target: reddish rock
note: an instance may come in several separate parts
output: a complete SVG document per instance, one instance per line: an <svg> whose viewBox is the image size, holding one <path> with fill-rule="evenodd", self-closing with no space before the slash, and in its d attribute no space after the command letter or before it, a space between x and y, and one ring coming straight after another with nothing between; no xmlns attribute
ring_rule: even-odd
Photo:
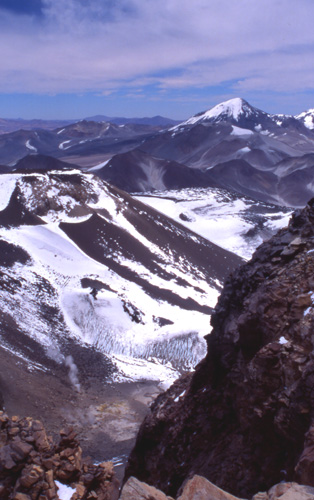
<svg viewBox="0 0 314 500"><path fill-rule="evenodd" d="M171 500L169 496L168 498L164 493L157 489L144 483L133 477L131 477L124 486L121 493L120 500Z"/></svg>
<svg viewBox="0 0 314 500"><path fill-rule="evenodd" d="M314 500L314 488L290 482L291 483L281 483L274 486L266 493L259 493L253 496L252 500Z"/></svg>
<svg viewBox="0 0 314 500"><path fill-rule="evenodd" d="M177 500L242 500L222 490L203 477L195 475L192 479L188 480L184 486L181 494Z"/></svg>
<svg viewBox="0 0 314 500"><path fill-rule="evenodd" d="M58 500L57 488L55 482L56 478L65 484L71 484L76 490L72 500L89 500L93 498L100 500L117 500L119 493L119 483L115 477L112 463L104 463L97 466L85 463L82 457L82 451L72 429L61 431L61 441L55 445L47 436L42 423L28 418L20 419L16 417L9 418L5 413L0 412L1 429L0 434L0 500Z"/></svg>

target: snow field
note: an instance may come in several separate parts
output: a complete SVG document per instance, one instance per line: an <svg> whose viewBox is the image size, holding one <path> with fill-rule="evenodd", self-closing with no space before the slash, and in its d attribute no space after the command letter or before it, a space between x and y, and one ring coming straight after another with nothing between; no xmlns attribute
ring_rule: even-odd
<svg viewBox="0 0 314 500"><path fill-rule="evenodd" d="M148 196L142 195L134 196L144 203L169 216L191 230L219 246L233 252L248 261L257 247L264 241L260 235L247 239L246 234L249 230L254 228L254 224L247 216L252 206L261 204L244 198L231 199L224 191L213 188L205 189L188 189L159 192ZM279 211L275 213L262 214L266 221L265 227L274 231L288 224L291 214ZM184 218L180 217L183 213Z"/></svg>
<svg viewBox="0 0 314 500"><path fill-rule="evenodd" d="M58 335L54 335L52 330L38 313L38 293L46 282L51 288L46 298L43 290L41 300L45 301L49 296L50 306L60 311L67 327L66 335L70 335L82 342L92 345L112 358L120 369L118 379L143 378L162 380L165 384L179 376L176 367L192 367L203 357L206 351L203 336L210 331L208 314L186 310L165 301L153 299L138 285L123 278L107 267L87 256L58 226L61 221L79 222L91 216L70 218L67 211L75 207L72 197L61 196L58 186L54 185L47 188L47 196L52 199L56 198L66 208L62 211L50 212L44 218L46 225L13 227L9 229L1 228L0 236L7 241L24 248L32 258L28 265L15 264L11 271L25 285L15 293L16 321L23 330L28 331L31 323L32 329L28 334L48 349L58 350L58 336L62 336L61 327ZM153 274L139 262L127 259L118 251L115 259L157 287L168 290L184 298L192 297L196 302L208 306L214 306L218 297L217 282L210 285L201 271L197 273L183 259L179 259L179 264L169 249L162 250L138 232L123 215L122 199L114 196L96 180L92 188L99 194L98 203L90 204L91 208L105 208L112 218L112 223L122 228L159 258L159 266L174 276L172 280L163 279ZM96 301L90 294L91 289L82 289L81 280L86 277L97 280L111 288L99 290ZM30 210L36 207L36 201L31 184L20 183L20 188ZM125 304L139 311L140 323L132 321L130 315L125 309ZM39 177L41 187L45 189L47 176L43 175ZM10 310L14 303L7 303L3 294L2 304ZM188 287L178 285L176 278L184 279ZM166 323L161 327L158 318L166 318ZM12 180L11 185L12 192L15 184ZM27 302L27 313L23 312Z"/></svg>

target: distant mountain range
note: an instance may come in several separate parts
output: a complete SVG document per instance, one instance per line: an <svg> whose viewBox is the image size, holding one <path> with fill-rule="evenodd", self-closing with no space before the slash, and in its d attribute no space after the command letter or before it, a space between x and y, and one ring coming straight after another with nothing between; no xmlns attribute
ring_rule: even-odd
<svg viewBox="0 0 314 500"><path fill-rule="evenodd" d="M36 119L26 120L18 118L19 119L10 119L0 118L0 134L10 133L21 129L26 130L30 130L43 129L52 130L58 127L64 126L70 124L76 120L48 120Z"/></svg>
<svg viewBox="0 0 314 500"><path fill-rule="evenodd" d="M114 117L110 117L103 115L94 115L96 116L86 117L85 120L89 121L104 122L108 122L120 125L134 123L132 124L144 125L168 127L172 125L180 124L180 120L175 120L158 115L153 117L136 118Z"/></svg>
<svg viewBox="0 0 314 500"><path fill-rule="evenodd" d="M79 163L81 157L90 158L90 166L93 166L95 156L99 157L110 157L118 153L124 152L139 146L146 139L153 136L161 130L161 128L148 125L132 124L118 125L108 122L99 122L82 120L74 123L59 127L53 130L35 129L37 130L26 130L22 129L11 133L0 135L0 164L8 164L12 166L20 159L29 154L39 154L65 158L74 156Z"/></svg>
<svg viewBox="0 0 314 500"><path fill-rule="evenodd" d="M21 129L26 130L34 130L38 129L51 130L77 122L79 120L55 120L33 119L29 120L23 119L10 119L0 118L0 134L13 132ZM120 125L130 123L142 125L146 125L168 127L180 123L178 120L174 120L165 117L159 116L139 118L111 117L103 115L95 115L95 116L83 118L87 121L104 122L108 122Z"/></svg>
<svg viewBox="0 0 314 500"><path fill-rule="evenodd" d="M129 192L138 192L188 187L212 187L223 188L267 202L287 206L302 207L314 194L314 109L295 116L267 113L252 106L240 97L219 104L209 110L197 114L187 120L175 125L161 125L163 118L154 117L150 124L132 123L127 119L116 118L117 123L102 120L103 116L94 116L92 121L86 120L58 127L53 130L21 130L0 136L0 165L22 168L17 162L26 155L32 155L34 169L39 162L41 170L46 163L42 157L36 159L36 155L50 156L86 169L92 168L98 176ZM51 160L47 160L47 169L51 167ZM120 119L126 122L117 124ZM55 168L61 168L59 163Z"/></svg>

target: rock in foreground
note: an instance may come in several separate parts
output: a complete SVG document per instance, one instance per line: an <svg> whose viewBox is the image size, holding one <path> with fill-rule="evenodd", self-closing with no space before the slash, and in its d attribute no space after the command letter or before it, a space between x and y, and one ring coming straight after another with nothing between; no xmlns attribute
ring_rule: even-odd
<svg viewBox="0 0 314 500"><path fill-rule="evenodd" d="M308 486L300 485L296 483L280 483L271 488L267 493L259 493L253 496L252 500L310 500L314 499L314 488Z"/></svg>
<svg viewBox="0 0 314 500"><path fill-rule="evenodd" d="M119 484L113 473L113 465L108 462L96 466L82 459L82 451L76 439L76 435L71 429L60 431L61 437L59 444L53 444L51 440L47 435L41 422L30 418L8 417L4 412L0 412L0 500L59 500L58 489L64 485L69 485L72 490L72 500L80 500L94 498L101 500L117 500L119 493Z"/></svg>
<svg viewBox="0 0 314 500"><path fill-rule="evenodd" d="M195 475L183 485L182 491L177 498L177 500L243 500L228 493L222 490L201 476ZM251 500L314 500L314 489L308 486L300 485L296 483L281 483L272 487L268 492L262 493L257 493ZM159 490L144 483L131 476L124 486L119 500L173 500L172 497L168 497Z"/></svg>
<svg viewBox="0 0 314 500"><path fill-rule="evenodd" d="M258 491L265 491L282 480L295 481L314 487L314 332L314 200L305 209L296 213L287 229L281 231L268 242L260 246L250 262L239 268L227 282L212 318L213 332L207 339L208 353L192 375L178 381L165 393L159 396L141 427L135 447L130 457L126 478L133 475L175 497L185 479L197 473L207 478L221 488L235 495L249 497Z"/></svg>

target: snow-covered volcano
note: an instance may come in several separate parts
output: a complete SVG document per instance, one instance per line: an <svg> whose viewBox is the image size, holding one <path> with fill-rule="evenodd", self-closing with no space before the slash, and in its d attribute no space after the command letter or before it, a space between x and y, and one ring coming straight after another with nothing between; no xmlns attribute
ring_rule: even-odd
<svg viewBox="0 0 314 500"><path fill-rule="evenodd" d="M187 120L172 128L173 131L179 130L180 128L198 123L207 122L219 122L228 120L238 122L242 119L248 119L252 120L253 118L257 121L265 120L270 115L261 110L250 105L248 102L241 98L234 98L218 104L206 111L198 113Z"/></svg>
<svg viewBox="0 0 314 500"><path fill-rule="evenodd" d="M312 179L314 144L314 135L310 125L312 114L310 113L297 117L267 113L252 106L245 100L237 98L219 104L208 110L197 114L185 121L153 137L147 138L136 151L150 155L151 159L142 157L140 173L145 172L144 162L150 165L149 174L152 179L151 165L154 164L156 173L165 185L165 190L175 187L166 181L167 165L160 169L160 161L175 162L180 165L184 175L178 177L177 188L198 186L223 188L266 202L287 206L302 207L314 194ZM136 153L127 152L120 161L133 162ZM114 158L110 164L121 171L121 166ZM110 173L108 168L102 172L104 177ZM290 168L283 168L288 160ZM156 190L156 184L151 183L151 188ZM185 183L191 177L190 186ZM184 168L190 169L185 173Z"/></svg>
<svg viewBox="0 0 314 500"><path fill-rule="evenodd" d="M0 177L1 201L0 211L1 277L2 343L9 349L22 354L32 361L32 352L23 347L29 343L26 338L44 347L45 356L62 359L64 345L69 338L78 343L93 346L112 361L117 378L122 374L137 378L149 378L161 380L177 378L179 369L193 366L205 353L203 337L209 330L209 317L219 295L224 278L242 261L239 257L217 246L171 219L90 174L84 174L79 171L15 174L4 174ZM15 335L6 334L8 321Z"/></svg>

